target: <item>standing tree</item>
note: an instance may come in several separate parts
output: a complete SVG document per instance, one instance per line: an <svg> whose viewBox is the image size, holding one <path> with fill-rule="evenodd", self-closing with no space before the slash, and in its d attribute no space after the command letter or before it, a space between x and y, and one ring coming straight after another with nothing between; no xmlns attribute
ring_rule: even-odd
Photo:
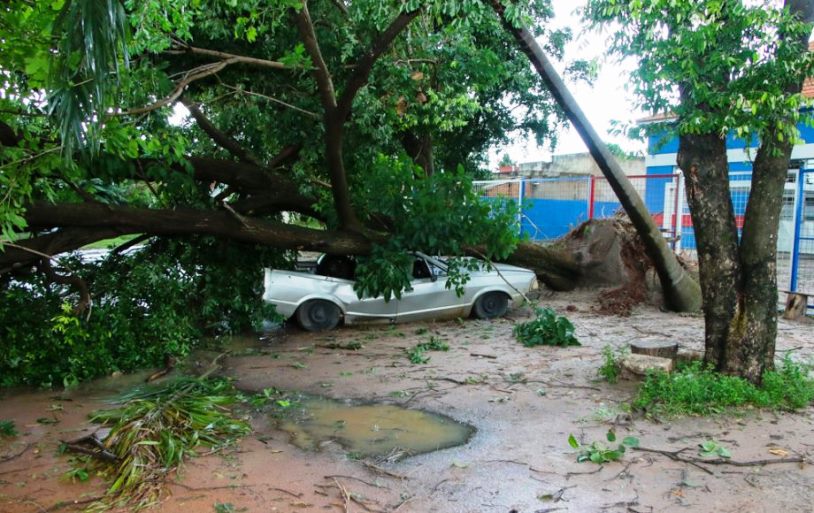
<svg viewBox="0 0 814 513"><path fill-rule="evenodd" d="M800 92L804 79L812 73L814 61L807 49L814 19L814 4L809 0L746 2L731 0L704 0L686 3L666 0L590 0L585 14L596 23L607 23L614 27L611 49L617 56L633 56L641 62L631 81L642 106L659 113L674 114L676 121L659 129L677 132L679 140L678 165L686 176L687 196L696 236L705 319L705 360L719 371L734 374L759 384L764 371L773 367L777 317L776 245L783 190L793 146L799 137L797 125L808 113L803 108L807 105ZM726 137L729 133L756 143L751 192L740 239L729 190Z"/></svg>
<svg viewBox="0 0 814 513"><path fill-rule="evenodd" d="M699 286L680 264L650 215L642 199L614 157L610 149L602 140L596 132L531 32L525 28L529 21L522 16L523 12L510 3L505 5L501 0L490 0L490 4L531 62L562 109L581 137L606 178L639 235L659 277L663 290L666 307L675 311L697 311L701 305L701 292Z"/></svg>

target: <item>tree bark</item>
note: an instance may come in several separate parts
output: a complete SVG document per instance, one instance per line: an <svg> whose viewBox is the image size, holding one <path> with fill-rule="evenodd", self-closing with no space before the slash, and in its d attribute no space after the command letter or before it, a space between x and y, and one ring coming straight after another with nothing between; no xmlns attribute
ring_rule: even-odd
<svg viewBox="0 0 814 513"><path fill-rule="evenodd" d="M32 251L28 251L11 247L0 253L0 273L41 260L41 253L52 255L78 249L89 243L124 234L135 233L167 236L208 235L249 243L262 244L284 249L319 251L342 255L363 255L370 252L374 243L382 241L360 233L315 230L240 216L224 211L209 211L189 209L153 209L112 206L96 203L76 204L35 204L28 207L26 220L32 228L47 229L58 228L58 231L16 243ZM580 273L579 267L569 255L535 244L521 243L518 248L506 261L511 264L533 269L540 280L554 290L570 290L575 287ZM470 248L468 252L477 257L485 252L484 248Z"/></svg>
<svg viewBox="0 0 814 513"><path fill-rule="evenodd" d="M740 269L738 254L738 235L730 194L726 153L726 140L715 134L700 135L683 135L679 137L679 149L677 161L685 176L686 195L694 228L699 265L705 323L705 362L712 364L722 372L726 349L725 342L737 300Z"/></svg>
<svg viewBox="0 0 814 513"><path fill-rule="evenodd" d="M753 165L750 194L746 209L740 241L730 194L725 139L716 134L684 135L679 136L678 163L686 177L687 196L695 229L704 304L705 328L705 361L714 365L717 370L742 377L759 385L765 371L773 368L777 327L777 282L776 275L777 239L783 194L793 144L788 136L780 140L781 125L795 122L790 118L777 121L763 132ZM785 5L791 14L806 23L814 23L814 3L809 0L786 0ZM788 87L786 91L789 95L799 93L803 87L801 81ZM808 51L808 34L803 34L796 43L804 51ZM782 44L788 42L781 32ZM689 92L682 90L682 96Z"/></svg>
<svg viewBox="0 0 814 513"><path fill-rule="evenodd" d="M699 286L685 271L661 234L640 197L604 143L595 131L540 47L527 29L513 26L506 17L504 7L499 0L490 0L491 5L500 17L505 27L515 38L523 51L528 57L550 90L553 96L581 137L611 186L642 240L649 256L653 262L661 283L666 307L675 311L697 311L701 306L701 291Z"/></svg>

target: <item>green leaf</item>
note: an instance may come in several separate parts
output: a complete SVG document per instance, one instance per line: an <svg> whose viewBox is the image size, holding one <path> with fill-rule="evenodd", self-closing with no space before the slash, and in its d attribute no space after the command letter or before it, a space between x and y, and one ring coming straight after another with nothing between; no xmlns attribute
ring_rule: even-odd
<svg viewBox="0 0 814 513"><path fill-rule="evenodd" d="M614 431L612 430L608 430L606 436L607 440L610 442L614 442L616 439L616 435Z"/></svg>
<svg viewBox="0 0 814 513"><path fill-rule="evenodd" d="M573 434L570 434L568 438L568 442L571 447L575 449L579 448L580 446L579 442L577 440Z"/></svg>

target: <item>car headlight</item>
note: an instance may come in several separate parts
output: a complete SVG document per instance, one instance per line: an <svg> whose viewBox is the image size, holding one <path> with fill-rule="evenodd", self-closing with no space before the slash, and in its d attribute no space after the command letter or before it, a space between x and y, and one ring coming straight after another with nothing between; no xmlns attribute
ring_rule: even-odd
<svg viewBox="0 0 814 513"><path fill-rule="evenodd" d="M532 279L530 287L529 291L539 290L539 283L536 277L536 276Z"/></svg>

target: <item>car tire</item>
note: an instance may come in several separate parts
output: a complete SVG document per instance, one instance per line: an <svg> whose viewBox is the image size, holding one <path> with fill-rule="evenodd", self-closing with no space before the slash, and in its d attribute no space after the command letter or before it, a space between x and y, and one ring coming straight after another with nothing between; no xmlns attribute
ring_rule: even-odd
<svg viewBox="0 0 814 513"><path fill-rule="evenodd" d="M505 293L499 292L489 292L478 298L474 306L474 312L476 316L481 319L488 319L501 317L507 313L509 298Z"/></svg>
<svg viewBox="0 0 814 513"><path fill-rule="evenodd" d="M297 321L301 327L307 331L313 332L330 330L336 327L339 323L341 319L341 312L338 306L329 301L316 299L308 301L301 305L297 310L295 315Z"/></svg>

